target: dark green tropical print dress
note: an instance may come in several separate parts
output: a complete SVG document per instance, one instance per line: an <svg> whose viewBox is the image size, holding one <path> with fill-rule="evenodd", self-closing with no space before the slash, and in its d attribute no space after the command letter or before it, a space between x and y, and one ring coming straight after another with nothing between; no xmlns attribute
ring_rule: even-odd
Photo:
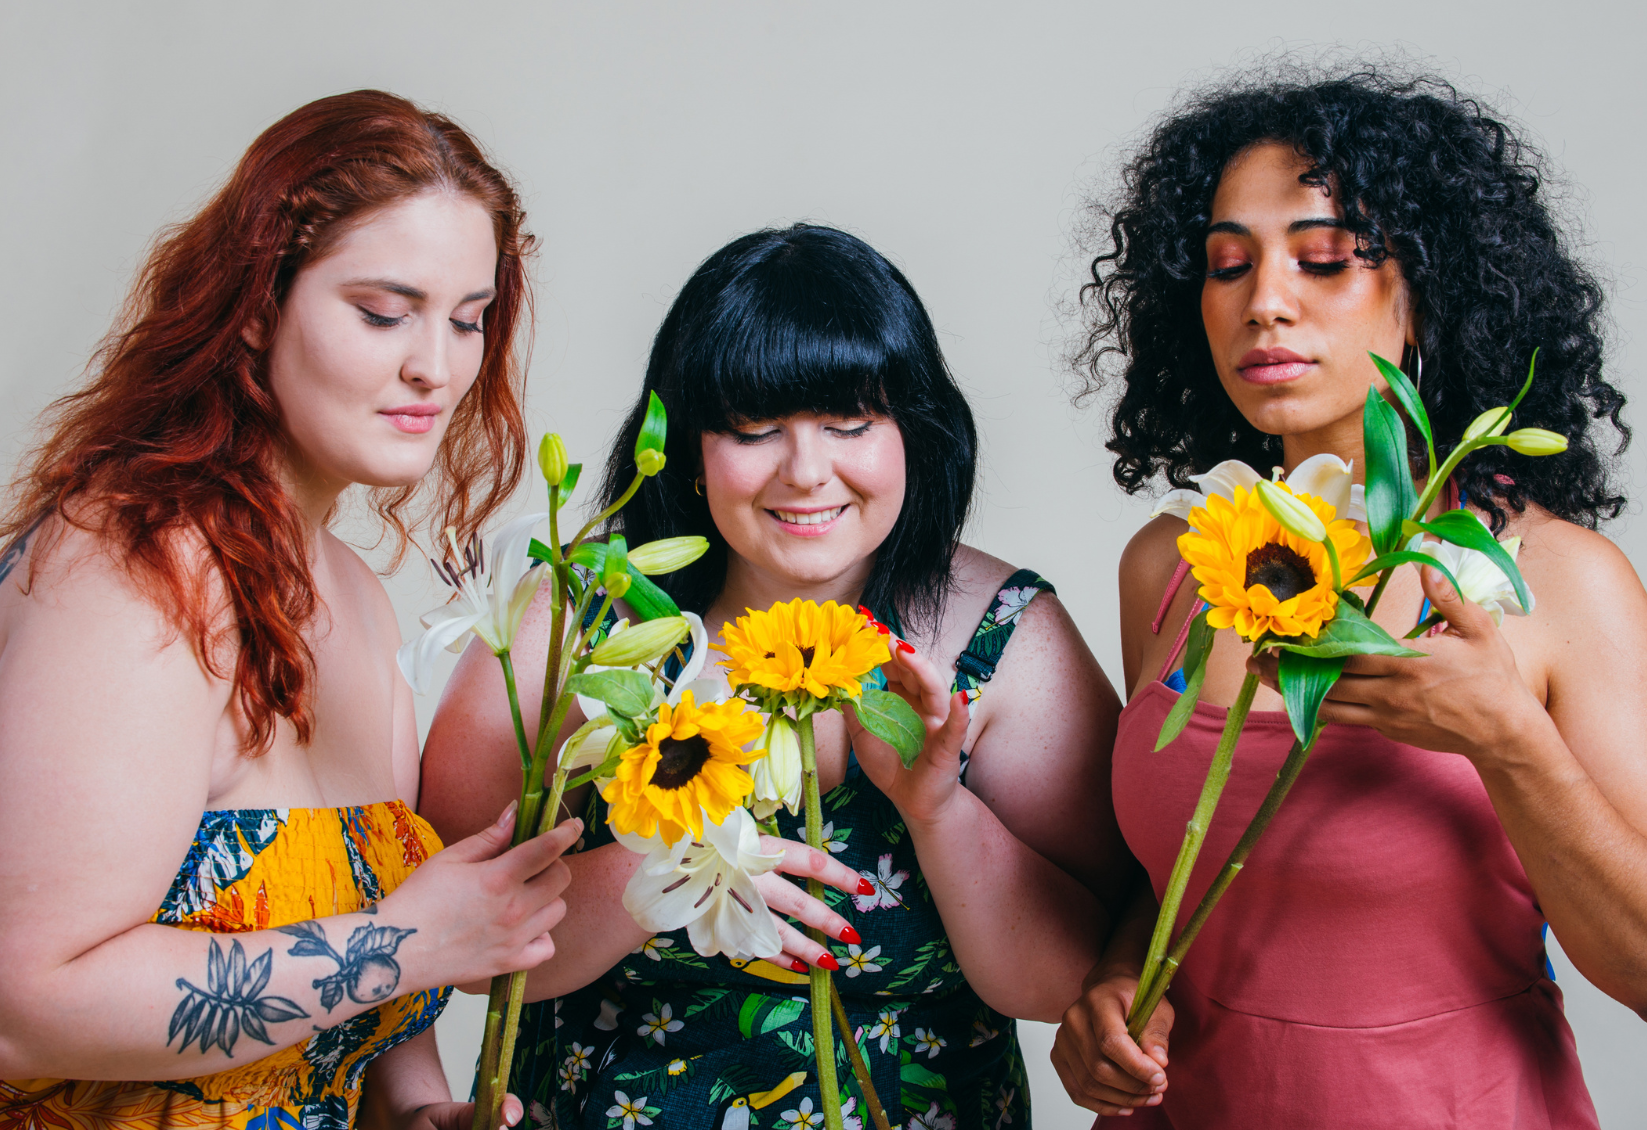
<svg viewBox="0 0 1647 1130"><path fill-rule="evenodd" d="M738 962L695 954L683 931L654 936L596 983L560 999L525 1006L510 1089L528 1099L529 1123L568 1130L822 1130L823 1120L815 1075L806 976L762 961ZM842 969L835 979L880 1100L892 1125L908 1130L1029 1130L1029 1095L1014 1022L985 1005L963 979L903 822L893 804L870 782L852 757L844 781L822 798L825 847L874 886L871 895L851 895L826 887L826 902L859 932L863 944L829 943ZM956 687L975 699L998 663L1024 606L1049 584L1031 571L1019 571L1003 586L957 665ZM847 1130L874 1130L840 1044L837 1067ZM585 848L611 842L602 803L592 796ZM805 841L804 819L779 810L781 835Z"/></svg>

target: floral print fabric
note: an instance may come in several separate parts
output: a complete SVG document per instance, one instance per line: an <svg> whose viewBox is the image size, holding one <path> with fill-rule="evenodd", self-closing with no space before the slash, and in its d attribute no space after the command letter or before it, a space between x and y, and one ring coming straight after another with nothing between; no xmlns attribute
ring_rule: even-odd
<svg viewBox="0 0 1647 1130"><path fill-rule="evenodd" d="M181 869L151 922L188 929L236 935L356 911L383 898L442 845L431 828L400 801L336 809L256 809L205 812ZM442 1011L450 989L404 995L322 1031L296 1045L215 1075L163 1082L44 1080L0 1081L0 1130L172 1130L176 1128L222 1128L226 1130L346 1130L352 1121L366 1067L377 1056L426 1029Z"/></svg>
<svg viewBox="0 0 1647 1130"><path fill-rule="evenodd" d="M652 937L596 983L563 998L525 1006L510 1087L528 1101L528 1122L539 1130L822 1130L823 1118L815 1074L806 976L759 960L747 962L697 956L682 931ZM985 1006L962 977L899 812L862 772L853 758L844 781L822 798L824 847L871 882L873 894L854 896L826 887L826 900L863 938L862 944L829 943L842 969L834 978L888 1119L903 1130L1029 1130L1027 1081L1013 1021ZM972 643L991 659L984 674L992 673L1025 603L1048 584L1032 573L1019 573L1001 590ZM841 1046L837 1066L847 1130L874 1130ZM586 848L612 841L598 798L591 798ZM779 811L782 835L804 841L804 820ZM974 691L983 680L960 673L955 687Z"/></svg>

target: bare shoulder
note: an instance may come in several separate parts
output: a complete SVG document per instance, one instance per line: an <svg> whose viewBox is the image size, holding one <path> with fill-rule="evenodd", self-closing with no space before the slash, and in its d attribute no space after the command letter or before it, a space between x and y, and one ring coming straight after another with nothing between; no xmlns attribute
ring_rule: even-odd
<svg viewBox="0 0 1647 1130"><path fill-rule="evenodd" d="M79 631L101 637L106 633L130 644L141 640L147 646L165 646L177 632L154 594L146 590L110 543L101 535L53 516L4 550L8 569L0 589L0 625L6 645L36 626L76 623ZM192 544L185 545L183 569L200 577L206 564L202 549Z"/></svg>
<svg viewBox="0 0 1647 1130"><path fill-rule="evenodd" d="M1508 531L1523 538L1518 564L1535 600L1535 615L1527 622L1549 635L1553 646L1627 633L1647 633L1647 592L1625 553L1608 536L1553 516L1541 508L1531 506L1508 522Z"/></svg>
<svg viewBox="0 0 1647 1130"><path fill-rule="evenodd" d="M1118 574L1123 630L1135 620L1146 623L1152 617L1160 599L1170 583L1180 561L1177 540L1188 527L1182 519L1169 515L1163 515L1149 521L1130 539L1120 558Z"/></svg>

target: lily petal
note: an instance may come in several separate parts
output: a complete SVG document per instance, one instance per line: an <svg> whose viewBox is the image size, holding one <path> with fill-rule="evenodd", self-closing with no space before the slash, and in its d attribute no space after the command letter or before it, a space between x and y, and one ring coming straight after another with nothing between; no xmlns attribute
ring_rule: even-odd
<svg viewBox="0 0 1647 1130"><path fill-rule="evenodd" d="M435 610L423 618L428 627L424 633L399 647L396 656L397 664L416 695L427 693L435 659L442 649L461 650L461 646L470 632L483 617L476 613L462 614L443 608Z"/></svg>
<svg viewBox="0 0 1647 1130"><path fill-rule="evenodd" d="M1239 486L1250 492L1263 477L1254 469L1240 460L1227 460L1218 464L1203 475L1190 476L1190 480L1200 485L1203 495L1217 494L1233 502L1235 487Z"/></svg>
<svg viewBox="0 0 1647 1130"><path fill-rule="evenodd" d="M1286 483L1294 492L1315 495L1333 506L1336 518L1347 517L1352 501L1352 465L1331 453L1323 452L1304 460L1286 478Z"/></svg>
<svg viewBox="0 0 1647 1130"><path fill-rule="evenodd" d="M1178 487L1168 492L1157 502L1150 515L1151 519L1167 513L1187 520L1193 509L1205 505L1206 496L1198 491Z"/></svg>

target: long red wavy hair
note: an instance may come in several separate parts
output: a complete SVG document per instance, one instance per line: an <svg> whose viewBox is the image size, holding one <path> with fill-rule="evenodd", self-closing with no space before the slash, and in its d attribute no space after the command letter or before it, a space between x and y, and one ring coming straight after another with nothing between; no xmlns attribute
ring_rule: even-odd
<svg viewBox="0 0 1647 1130"><path fill-rule="evenodd" d="M261 353L247 341L269 342L296 273L326 253L353 220L425 190L453 191L476 199L492 215L498 250L495 299L486 314L483 358L477 380L453 413L434 469L421 485L372 491L370 504L395 539L398 563L419 520L433 517L467 537L503 504L520 480L527 448L521 406L529 329L532 303L524 260L533 247L516 191L467 133L450 120L391 94L367 90L321 99L294 111L257 137L223 187L193 219L162 232L133 286L120 321L94 357L86 386L54 403L45 416L45 437L30 454L13 486L13 503L0 525L0 539L14 540L54 514L124 552L132 577L195 647L208 671L222 678L233 654L233 687L250 756L268 749L280 717L290 720L301 743L311 739L313 657L305 635L318 607L306 524L280 477L286 438Z"/></svg>

